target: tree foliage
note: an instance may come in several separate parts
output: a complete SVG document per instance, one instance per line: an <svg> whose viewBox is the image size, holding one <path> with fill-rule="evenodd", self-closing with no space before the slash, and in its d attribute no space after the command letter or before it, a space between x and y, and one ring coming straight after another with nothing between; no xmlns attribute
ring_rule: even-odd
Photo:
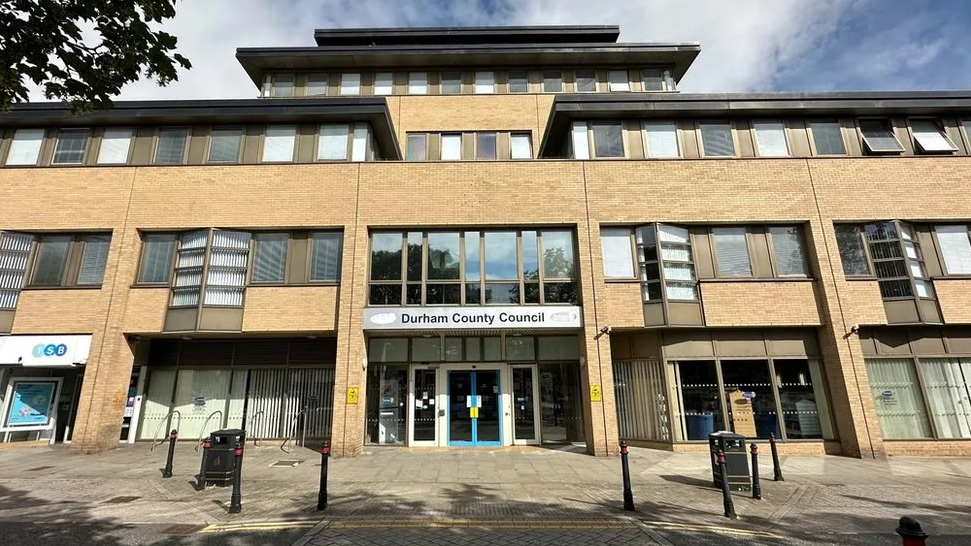
<svg viewBox="0 0 971 546"><path fill-rule="evenodd" d="M0 0L0 111L7 111L13 103L27 101L29 83L39 86L48 99L71 103L74 111L110 108L112 96L116 96L124 85L138 80L143 74L163 86L178 79L177 67L190 68L189 60L176 52L177 37L157 29L159 24L175 15L175 0Z"/></svg>

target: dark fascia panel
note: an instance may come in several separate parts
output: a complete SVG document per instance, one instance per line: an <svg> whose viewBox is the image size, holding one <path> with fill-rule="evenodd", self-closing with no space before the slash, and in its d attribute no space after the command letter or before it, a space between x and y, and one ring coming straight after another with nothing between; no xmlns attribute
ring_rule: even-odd
<svg viewBox="0 0 971 546"><path fill-rule="evenodd" d="M0 127L85 127L115 125L139 126L144 125L171 125L283 123L346 122L365 121L370 123L383 158L399 160L402 156L385 97L314 97L316 98L158 101L118 101L108 110L72 115L69 105L52 102L15 104L9 112L0 114Z"/></svg>
<svg viewBox="0 0 971 546"><path fill-rule="evenodd" d="M663 43L584 44L506 44L459 47L451 45L385 46L249 48L237 48L236 57L256 86L261 89L264 73L294 70L348 70L374 68L417 68L434 69L484 67L537 67L604 66L668 65L673 67L672 74L677 82L681 79L700 52L700 45L696 43L667 44Z"/></svg>
<svg viewBox="0 0 971 546"><path fill-rule="evenodd" d="M833 92L821 93L756 93L722 94L646 93L556 95L540 149L539 157L555 157L568 133L573 119L674 118L706 118L813 116L937 116L946 115L953 116L971 113L971 90L950 91Z"/></svg>
<svg viewBox="0 0 971 546"><path fill-rule="evenodd" d="M445 27L316 29L315 36L316 45L326 47L332 46L445 45L460 45L564 43L601 43L616 42L620 34L619 25L585 25L569 26Z"/></svg>

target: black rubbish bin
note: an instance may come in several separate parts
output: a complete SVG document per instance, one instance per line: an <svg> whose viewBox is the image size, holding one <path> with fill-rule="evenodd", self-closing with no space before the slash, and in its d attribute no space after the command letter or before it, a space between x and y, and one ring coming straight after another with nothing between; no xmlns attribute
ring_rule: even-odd
<svg viewBox="0 0 971 546"><path fill-rule="evenodd" d="M714 483L715 487L722 488L722 477L716 454L720 451L725 454L728 483L731 490L738 491L751 491L751 479L748 462L748 455L746 449L746 437L727 431L720 431L709 435L709 442Z"/></svg>
<svg viewBox="0 0 971 546"><path fill-rule="evenodd" d="M238 429L226 429L212 432L209 438L210 447L205 452L203 464L203 478L205 483L224 486L232 483L235 470L235 449L238 441L241 447L245 442L245 432Z"/></svg>

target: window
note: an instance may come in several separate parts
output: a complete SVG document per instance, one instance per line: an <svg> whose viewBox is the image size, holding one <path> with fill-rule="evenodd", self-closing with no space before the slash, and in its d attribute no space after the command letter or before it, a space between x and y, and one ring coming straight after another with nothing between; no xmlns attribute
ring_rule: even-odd
<svg viewBox="0 0 971 546"><path fill-rule="evenodd" d="M653 91L664 91L664 78L660 69L644 69L642 72L642 80L644 91L650 92Z"/></svg>
<svg viewBox="0 0 971 546"><path fill-rule="evenodd" d="M380 72L375 74L374 85L374 95L392 95L394 91L393 86L394 85L392 72Z"/></svg>
<svg viewBox="0 0 971 546"><path fill-rule="evenodd" d="M172 267L172 261L177 241L175 234L146 234L143 238L142 254L138 279L138 283L155 284L168 283Z"/></svg>
<svg viewBox="0 0 971 546"><path fill-rule="evenodd" d="M457 94L461 93L462 81L462 76L461 72L446 72L442 74L442 94Z"/></svg>
<svg viewBox="0 0 971 546"><path fill-rule="evenodd" d="M772 226L767 229L770 236L777 275L781 277L794 276L806 277L810 275L803 242L802 231L798 226Z"/></svg>
<svg viewBox="0 0 971 546"><path fill-rule="evenodd" d="M177 253L177 259L174 274L174 284L172 291L171 307L184 307L197 306L199 301L206 250L208 243L209 230L201 230L183 234L180 238Z"/></svg>
<svg viewBox="0 0 971 546"><path fill-rule="evenodd" d="M361 73L343 73L341 76L339 94L342 95L359 95L361 91Z"/></svg>
<svg viewBox="0 0 971 546"><path fill-rule="evenodd" d="M911 128L915 140L917 151L924 153L945 153L957 151L956 147L946 134L943 129L935 120L911 120Z"/></svg>
<svg viewBox="0 0 971 546"><path fill-rule="evenodd" d="M596 70L578 70L576 73L576 84L578 92L597 92L597 87Z"/></svg>
<svg viewBox="0 0 971 546"><path fill-rule="evenodd" d="M16 309L20 293L25 281L33 236L29 234L6 232L0 232L0 310L11 310Z"/></svg>
<svg viewBox="0 0 971 546"><path fill-rule="evenodd" d="M868 152L873 153L902 153L903 147L894 135L888 123L884 120L860 120L859 124L865 147Z"/></svg>
<svg viewBox="0 0 971 546"><path fill-rule="evenodd" d="M154 163L157 164L182 164L184 160L189 131L185 128L159 128L158 133Z"/></svg>
<svg viewBox="0 0 971 546"><path fill-rule="evenodd" d="M611 92L625 92L631 90L628 72L625 70L611 70L609 73L609 88Z"/></svg>
<svg viewBox="0 0 971 546"><path fill-rule="evenodd" d="M494 72L490 71L477 71L475 74L475 83L474 92L477 94L491 94L495 92L495 79Z"/></svg>
<svg viewBox="0 0 971 546"><path fill-rule="evenodd" d="M100 164L123 164L128 162L132 133L132 129L122 128L110 128L104 130L102 135L97 163Z"/></svg>
<svg viewBox="0 0 971 546"><path fill-rule="evenodd" d="M511 159L532 159L531 142L531 135L527 133L516 134L514 132L511 136Z"/></svg>
<svg viewBox="0 0 971 546"><path fill-rule="evenodd" d="M971 244L969 240L968 227L964 225L935 225L934 229L941 252L945 273L949 275L971 275Z"/></svg>
<svg viewBox="0 0 971 546"><path fill-rule="evenodd" d="M933 298L933 290L927 277L920 246L915 239L911 226L902 222L888 221L864 225L863 231L869 253L878 281L884 299L904 298L916 296L922 298Z"/></svg>
<svg viewBox="0 0 971 546"><path fill-rule="evenodd" d="M291 125L282 125L278 126L268 126L266 129L263 143L262 162L288 162L293 161L296 135L296 127Z"/></svg>
<svg viewBox="0 0 971 546"><path fill-rule="evenodd" d="M496 140L496 133L486 132L480 132L475 134L475 160L493 160L497 159Z"/></svg>
<svg viewBox="0 0 971 546"><path fill-rule="evenodd" d="M92 235L86 236L83 240L83 249L81 255L81 260L77 283L79 285L101 285L103 281L111 239L111 235Z"/></svg>
<svg viewBox="0 0 971 546"><path fill-rule="evenodd" d="M703 122L699 124L703 147L703 155L707 157L714 157L735 156L735 150L732 132L732 128L730 122Z"/></svg>
<svg viewBox="0 0 971 546"><path fill-rule="evenodd" d="M427 145L428 135L424 133L409 133L407 136L407 161L427 161Z"/></svg>
<svg viewBox="0 0 971 546"><path fill-rule="evenodd" d="M864 360L879 422L885 439L920 439L929 438L933 436L927 413L923 395L912 360L904 358L869 358Z"/></svg>
<svg viewBox="0 0 971 546"><path fill-rule="evenodd" d="M846 276L867 276L871 274L862 237L860 226L848 224L836 224L834 228L843 271Z"/></svg>
<svg viewBox="0 0 971 546"><path fill-rule="evenodd" d="M782 121L774 120L754 120L753 125L758 153L762 157L781 157L788 156L789 152L787 144L785 126Z"/></svg>
<svg viewBox="0 0 971 546"><path fill-rule="evenodd" d="M661 224L651 224L635 229L635 241L641 282L642 300L646 303L660 301L664 298L677 301L698 301L697 283L692 260L690 234L686 228Z"/></svg>
<svg viewBox="0 0 971 546"><path fill-rule="evenodd" d="M80 165L83 161L89 133L88 129L60 129L58 136L57 141L52 160L52 165Z"/></svg>
<svg viewBox="0 0 971 546"><path fill-rule="evenodd" d="M747 229L743 227L720 227L711 229L716 257L717 270L720 277L752 277L752 270L748 251L747 238Z"/></svg>
<svg viewBox="0 0 971 546"><path fill-rule="evenodd" d="M462 134L443 134L441 137L441 160L462 160Z"/></svg>
<svg viewBox="0 0 971 546"><path fill-rule="evenodd" d="M571 141L573 153L573 159L588 160L590 157L587 122L575 122L572 124Z"/></svg>
<svg viewBox="0 0 971 546"><path fill-rule="evenodd" d="M509 71L509 93L526 93L528 90L528 80L526 71Z"/></svg>
<svg viewBox="0 0 971 546"><path fill-rule="evenodd" d="M633 260L631 240L631 230L627 228L601 228L602 261L605 278L612 278L627 279L634 278Z"/></svg>
<svg viewBox="0 0 971 546"><path fill-rule="evenodd" d="M227 162L234 163L239 161L242 133L242 128L214 128L210 139L209 162Z"/></svg>
<svg viewBox="0 0 971 546"><path fill-rule="evenodd" d="M410 72L408 78L408 93L414 95L422 95L427 94L427 73L423 72Z"/></svg>
<svg viewBox="0 0 971 546"><path fill-rule="evenodd" d="M203 298L203 306L238 307L242 306L245 287L251 237L251 233L217 229L212 232Z"/></svg>
<svg viewBox="0 0 971 546"><path fill-rule="evenodd" d="M846 155L846 150L841 126L838 121L810 121L808 124L812 137L816 155Z"/></svg>
<svg viewBox="0 0 971 546"><path fill-rule="evenodd" d="M316 96L327 95L329 79L327 74L309 74L307 77L307 84L306 95L311 96Z"/></svg>
<svg viewBox="0 0 971 546"><path fill-rule="evenodd" d="M594 156L597 158L621 158L625 157L622 125L618 123L595 123L591 125L593 135L594 147Z"/></svg>
<svg viewBox="0 0 971 546"><path fill-rule="evenodd" d="M6 160L6 165L36 165L45 134L45 129L41 128L33 128L29 129L17 129L14 134L13 139Z"/></svg>
<svg viewBox="0 0 971 546"><path fill-rule="evenodd" d="M311 264L310 281L315 282L339 282L341 274L343 232L314 232L311 237L312 248L311 253Z"/></svg>
<svg viewBox="0 0 971 546"><path fill-rule="evenodd" d="M272 96L279 97L289 97L294 95L294 74L276 74L273 79Z"/></svg>
<svg viewBox="0 0 971 546"><path fill-rule="evenodd" d="M543 71L543 91L547 93L555 93L562 92L562 71L548 71Z"/></svg>
<svg viewBox="0 0 971 546"><path fill-rule="evenodd" d="M935 426L938 438L971 438L971 406L968 402L971 391L971 359L950 357L952 358L920 358L919 363L921 374L918 378L923 387L924 394L930 410L930 415Z"/></svg>
<svg viewBox="0 0 971 546"><path fill-rule="evenodd" d="M650 158L676 158L680 157L677 128L674 122L666 121L645 121L642 125L645 151L645 155Z"/></svg>
<svg viewBox="0 0 971 546"><path fill-rule="evenodd" d="M35 286L59 286L63 285L68 256L74 237L69 235L46 235L38 237L37 247L30 285Z"/></svg>
<svg viewBox="0 0 971 546"><path fill-rule="evenodd" d="M317 157L318 161L331 160L347 160L348 156L348 149L349 127L347 124L325 124L320 126L319 131Z"/></svg>
<svg viewBox="0 0 971 546"><path fill-rule="evenodd" d="M254 256L251 283L283 283L285 279L289 234L285 233L257 233L253 235L254 245Z"/></svg>
<svg viewBox="0 0 971 546"><path fill-rule="evenodd" d="M84 286L101 286L103 279L111 238L110 234L94 234L90 235L38 235L33 265L29 285L39 287Z"/></svg>

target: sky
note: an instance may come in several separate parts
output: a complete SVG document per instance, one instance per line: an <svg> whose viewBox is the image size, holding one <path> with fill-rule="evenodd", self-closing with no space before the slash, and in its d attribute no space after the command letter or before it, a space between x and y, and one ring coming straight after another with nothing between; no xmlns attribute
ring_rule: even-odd
<svg viewBox="0 0 971 546"><path fill-rule="evenodd" d="M236 47L314 46L313 32L315 28L401 26L461 26L554 24L620 24L620 42L700 42L701 53L680 85L681 92L734 92L971 89L971 2L962 0L317 0L182 0L177 3L177 16L162 27L179 38L179 51L191 60L193 69L180 72L179 81L162 89L147 79L124 88L120 100L254 97L259 92L233 57Z"/></svg>

